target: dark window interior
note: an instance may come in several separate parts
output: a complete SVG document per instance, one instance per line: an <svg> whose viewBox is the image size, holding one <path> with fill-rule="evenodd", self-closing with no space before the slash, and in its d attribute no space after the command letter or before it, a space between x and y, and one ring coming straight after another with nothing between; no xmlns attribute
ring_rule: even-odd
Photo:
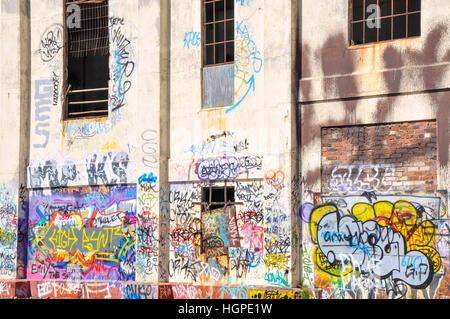
<svg viewBox="0 0 450 319"><path fill-rule="evenodd" d="M208 211L213 210L219 208L223 208L226 206L230 206L235 204L234 201L235 200L234 187L203 187L202 190L202 211Z"/></svg>
<svg viewBox="0 0 450 319"><path fill-rule="evenodd" d="M419 36L421 35L421 0L353 0L351 11L352 19L350 31L351 33L352 45L369 43ZM376 5L379 9L379 16L376 16L375 11L371 9L370 5Z"/></svg>
<svg viewBox="0 0 450 319"><path fill-rule="evenodd" d="M69 88L67 96L67 118L73 118L99 116L108 116L108 92L109 70L109 45L108 22L108 0L94 3L66 0L66 5L73 3L77 4L81 9L80 28L75 27L67 28L68 40L68 56L67 60L68 80Z"/></svg>
<svg viewBox="0 0 450 319"><path fill-rule="evenodd" d="M234 62L234 4L235 0L203 0L204 10L203 42L204 50L204 66L219 65Z"/></svg>

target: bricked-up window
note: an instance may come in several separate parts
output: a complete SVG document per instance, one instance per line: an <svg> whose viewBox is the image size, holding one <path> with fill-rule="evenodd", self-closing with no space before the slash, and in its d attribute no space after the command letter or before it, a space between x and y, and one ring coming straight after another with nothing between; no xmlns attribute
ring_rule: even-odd
<svg viewBox="0 0 450 319"><path fill-rule="evenodd" d="M421 0L351 0L351 38L352 45L356 45L411 37L420 36L421 32Z"/></svg>
<svg viewBox="0 0 450 319"><path fill-rule="evenodd" d="M234 4L235 0L204 0L203 3L203 58L203 65L208 66L232 63L234 62Z"/></svg>
<svg viewBox="0 0 450 319"><path fill-rule="evenodd" d="M433 192L437 190L437 130L436 121L419 121L415 122L407 122L354 126L321 128L321 187L323 193L332 193L360 195L366 192L374 192L378 194L385 194L408 191L423 192Z"/></svg>
<svg viewBox="0 0 450 319"><path fill-rule="evenodd" d="M109 45L108 22L108 0L92 1L66 0L66 4L67 8L71 6L79 10L77 25L72 25L66 24L67 32L67 59L68 85L66 97L66 118L72 118L102 116L108 116L108 92L109 70Z"/></svg>

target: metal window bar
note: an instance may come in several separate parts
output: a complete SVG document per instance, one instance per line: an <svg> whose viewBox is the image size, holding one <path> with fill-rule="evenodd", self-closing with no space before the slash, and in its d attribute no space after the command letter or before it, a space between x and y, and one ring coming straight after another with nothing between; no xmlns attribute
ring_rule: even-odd
<svg viewBox="0 0 450 319"><path fill-rule="evenodd" d="M108 18L108 3L106 0L100 1L74 1L66 0L66 5L76 4L80 5L81 15L80 23L82 28L68 28L68 54L75 57L81 57L89 55L109 55L109 41Z"/></svg>
<svg viewBox="0 0 450 319"><path fill-rule="evenodd" d="M209 208L214 205L221 205L225 209L230 206L241 205L243 205L243 202L229 201L228 200L227 196L227 191L231 190L235 191L233 186L227 186L227 184L225 181L225 186L222 186L218 187L218 186L214 187L211 185L207 187L202 187L202 191L208 190L208 197L205 202L203 199L200 203L198 202L193 202L193 204L200 204L202 208L202 212L208 212L212 209ZM213 189L223 189L224 191L224 201L219 201L217 202L212 200Z"/></svg>
<svg viewBox="0 0 450 319"><path fill-rule="evenodd" d="M65 2L66 6L73 4L79 5L81 11L80 28L67 28L68 43L67 48L67 54L72 57L79 58L90 56L105 56L109 55L109 37L108 0L103 0L93 1L67 0ZM81 93L96 92L108 92L108 87L94 88L73 89L70 83L65 96L65 105L67 118L72 118L94 116L108 116L108 99L99 99L95 97L95 93L93 97L85 97L81 100L74 100L74 94ZM78 106L75 110L69 106Z"/></svg>
<svg viewBox="0 0 450 319"><path fill-rule="evenodd" d="M391 14L383 16L375 20L380 20L389 19L391 20L391 24L390 39L382 41L390 41L394 39L394 17L405 16L405 24L406 22L405 31L405 36L401 38L406 38L410 37L408 34L408 25L409 21L408 16L411 15L421 13L421 10L418 10L409 12L409 1L411 0L406 0L405 12L394 14L394 1L396 0L391 0L390 9ZM351 23L352 29L352 44L354 44L353 41L353 25L359 23L363 23L363 28L362 29L363 35L361 44L372 43L374 42L366 42L366 29L364 25L369 19L365 16L367 15L367 11L366 1L368 0L363 0L363 19L353 20L353 15ZM377 31L377 38L376 42L380 42L380 28ZM380 0L377 0L377 6L380 7ZM354 3L352 0L352 7Z"/></svg>

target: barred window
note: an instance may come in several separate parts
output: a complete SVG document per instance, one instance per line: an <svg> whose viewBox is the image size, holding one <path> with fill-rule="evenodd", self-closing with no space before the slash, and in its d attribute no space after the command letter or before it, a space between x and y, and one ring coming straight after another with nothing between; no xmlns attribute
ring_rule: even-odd
<svg viewBox="0 0 450 319"><path fill-rule="evenodd" d="M67 57L68 85L66 97L66 118L76 118L83 117L104 116L108 116L108 92L109 70L109 47L108 18L108 0L91 1L69 0L65 0L66 8L66 16L69 17L72 11L77 11L78 15L75 15L76 23L72 24L66 23L67 33Z"/></svg>
<svg viewBox="0 0 450 319"><path fill-rule="evenodd" d="M203 57L204 61L203 66L209 66L230 63L234 62L234 0L204 0L203 3L204 12L203 31L203 43L204 52Z"/></svg>
<svg viewBox="0 0 450 319"><path fill-rule="evenodd" d="M235 188L231 186L217 187L208 186L210 187L202 187L202 201L201 203L202 207L202 211L205 212L213 210L220 208L226 208L227 206L231 206L235 205L234 189Z"/></svg>
<svg viewBox="0 0 450 319"><path fill-rule="evenodd" d="M354 45L384 41L417 36L421 35L421 0L352 0L351 3L351 44Z"/></svg>

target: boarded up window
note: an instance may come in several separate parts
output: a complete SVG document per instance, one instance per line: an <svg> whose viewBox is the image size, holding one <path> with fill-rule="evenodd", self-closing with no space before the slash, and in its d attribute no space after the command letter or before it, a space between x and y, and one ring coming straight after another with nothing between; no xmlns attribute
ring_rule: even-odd
<svg viewBox="0 0 450 319"><path fill-rule="evenodd" d="M202 250L206 255L207 258L222 256L228 256L228 247L239 247L240 244L238 232L234 199L234 188L230 187L210 187L202 189L202 216L201 220L202 230Z"/></svg>
<svg viewBox="0 0 450 319"><path fill-rule="evenodd" d="M202 76L203 80L202 86L203 92L203 108L226 106L233 105L234 97L234 11L234 4L235 0L205 0L203 3L203 30L202 34L203 50L203 72Z"/></svg>

